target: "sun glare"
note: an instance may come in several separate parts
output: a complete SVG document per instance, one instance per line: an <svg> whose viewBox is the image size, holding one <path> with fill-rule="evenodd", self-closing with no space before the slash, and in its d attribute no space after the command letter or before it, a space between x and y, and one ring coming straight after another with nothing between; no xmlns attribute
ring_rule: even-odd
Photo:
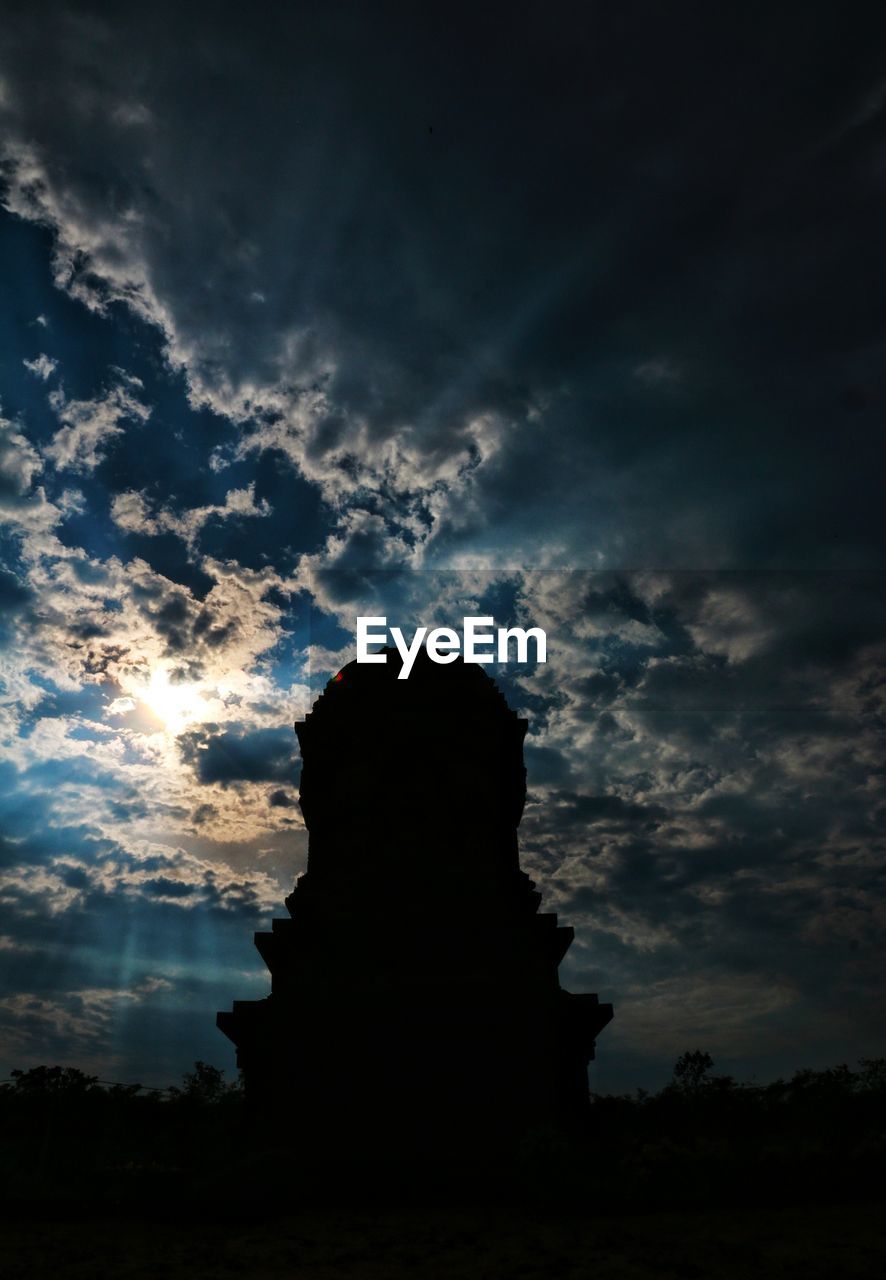
<svg viewBox="0 0 886 1280"><path fill-rule="evenodd" d="M147 687L140 695L141 700L157 718L162 721L167 732L173 734L181 732L186 726L205 715L206 703L197 684L170 682L167 671L156 668Z"/></svg>

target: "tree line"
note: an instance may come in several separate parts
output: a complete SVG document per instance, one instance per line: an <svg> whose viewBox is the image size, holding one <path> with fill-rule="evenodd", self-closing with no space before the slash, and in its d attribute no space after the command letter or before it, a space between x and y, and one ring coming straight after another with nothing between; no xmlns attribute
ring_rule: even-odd
<svg viewBox="0 0 886 1280"><path fill-rule="evenodd" d="M576 1198L599 1209L877 1198L886 1188L886 1059L862 1059L854 1069L844 1063L824 1070L804 1070L766 1084L744 1083L715 1072L712 1057L701 1049L682 1053L662 1090L592 1096L586 1124L576 1131L529 1125L508 1151L465 1151L451 1170L433 1170L439 1181L470 1195L472 1186L554 1202ZM178 1085L161 1090L108 1082L71 1067L45 1066L15 1071L0 1088L0 1188L7 1202L77 1201L114 1207L162 1201L185 1206L236 1194L245 1205L324 1190L334 1196L347 1187L347 1151L330 1151L328 1169L300 1163L295 1113L306 1100L293 1098L293 1113L259 1125L252 1123L241 1081L226 1081L224 1072L199 1060ZM364 1168L350 1183L357 1195L387 1184ZM391 1171L394 1186L398 1176L421 1186L420 1170ZM473 1186L470 1170L482 1170Z"/></svg>

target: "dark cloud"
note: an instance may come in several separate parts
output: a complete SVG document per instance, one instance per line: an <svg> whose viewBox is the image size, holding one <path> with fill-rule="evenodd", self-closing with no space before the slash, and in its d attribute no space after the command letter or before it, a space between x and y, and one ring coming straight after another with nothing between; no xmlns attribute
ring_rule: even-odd
<svg viewBox="0 0 886 1280"><path fill-rule="evenodd" d="M665 810L659 806L646 806L629 802L616 795L591 796L562 791L549 792L549 801L557 806L556 821L558 826L572 823L586 825L642 825L654 827L659 819L664 816Z"/></svg>
<svg viewBox="0 0 886 1280"><path fill-rule="evenodd" d="M297 806L297 801L293 795L286 791L281 789L277 789L270 794L269 803L272 807L292 808Z"/></svg>
<svg viewBox="0 0 886 1280"><path fill-rule="evenodd" d="M414 496L427 484L470 488L469 508L442 500L432 523L436 554L479 544L494 554L517 541L540 553L553 527L572 556L596 552L630 563L865 563L881 548L875 485L885 388L875 353L880 324L877 244L883 194L882 22L874 9L819 16L802 27L780 10L680 10L635 3L618 9L500 12L452 9L417 22L396 9L302 6L247 20L236 8L125 6L113 18L54 5L52 21L19 10L0 51L11 86L8 124L46 170L25 192L11 162L13 206L60 227L59 273L70 288L92 298L119 297L166 328L174 358L221 413L254 413L246 435L283 450L331 493L374 475L371 487ZM108 244L86 241L102 217Z"/></svg>
<svg viewBox="0 0 886 1280"><path fill-rule="evenodd" d="M204 784L218 783L224 786L238 782L286 782L290 784L297 778L297 766L295 740L292 729L259 729L251 732L228 731L212 734L198 729L178 739L183 759L194 768L200 782Z"/></svg>

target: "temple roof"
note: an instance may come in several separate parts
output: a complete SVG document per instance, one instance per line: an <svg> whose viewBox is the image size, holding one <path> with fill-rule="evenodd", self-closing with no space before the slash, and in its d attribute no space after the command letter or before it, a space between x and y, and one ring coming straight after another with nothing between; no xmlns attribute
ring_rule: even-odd
<svg viewBox="0 0 886 1280"><path fill-rule="evenodd" d="M400 680L401 659L397 650L391 647L375 651L386 654L386 664L349 662L327 684L323 692L313 705L309 719L335 711L359 707L361 714L383 715L387 712L403 710L424 712L439 715L448 711L459 713L487 709L517 720L516 715L495 682L478 663L466 663L459 654L453 662L445 664L434 662L423 647L416 658L408 679Z"/></svg>

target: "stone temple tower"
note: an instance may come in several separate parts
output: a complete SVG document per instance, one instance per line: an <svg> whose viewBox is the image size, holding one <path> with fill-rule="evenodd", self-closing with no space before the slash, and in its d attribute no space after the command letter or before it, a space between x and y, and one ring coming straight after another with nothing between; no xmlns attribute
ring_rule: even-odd
<svg viewBox="0 0 886 1280"><path fill-rule="evenodd" d="M572 995L559 986L558 969L574 931L539 909L541 895L519 865L517 833L527 791L522 749L528 722L518 718L482 667L461 661L435 665L422 650L408 680L398 681L399 655L390 649L386 665L349 663L329 684L297 731L303 759L300 801L309 836L309 866L286 901L290 919L274 919L271 932L256 933L255 942L272 975L272 993L264 1000L238 1001L216 1021L236 1046L249 1101L287 1118L308 1145L385 1143L388 1150L437 1150L450 1144L501 1142L535 1125L579 1122L588 1105L587 1064L594 1055L595 1038L613 1014L594 994Z"/></svg>

